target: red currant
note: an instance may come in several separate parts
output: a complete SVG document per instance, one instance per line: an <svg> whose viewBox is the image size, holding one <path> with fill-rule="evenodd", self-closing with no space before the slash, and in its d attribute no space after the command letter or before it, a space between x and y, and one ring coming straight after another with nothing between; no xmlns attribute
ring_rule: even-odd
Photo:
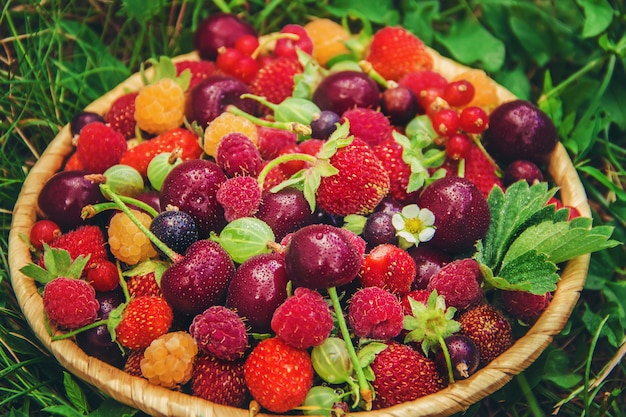
<svg viewBox="0 0 626 417"><path fill-rule="evenodd" d="M232 74L233 69L236 67L243 56L242 52L237 49L233 48L225 48L220 50L216 60L217 67L223 72L228 74Z"/></svg>
<svg viewBox="0 0 626 417"><path fill-rule="evenodd" d="M246 83L250 83L254 78L259 68L257 61L249 55L242 55L236 65L231 71L231 74Z"/></svg>
<svg viewBox="0 0 626 417"><path fill-rule="evenodd" d="M455 107L461 107L466 105L471 102L474 96L475 92L475 88L469 81L465 80L457 80L449 83L445 88L443 94L443 98L447 101L450 106Z"/></svg>
<svg viewBox="0 0 626 417"><path fill-rule="evenodd" d="M110 291L116 288L119 283L119 273L116 265L110 261L104 260L88 266L87 273L87 281L93 286L96 291L102 291L100 292Z"/></svg>
<svg viewBox="0 0 626 417"><path fill-rule="evenodd" d="M33 224L31 229L29 238L31 243L35 248L39 250L43 250L43 245L44 243L48 244L54 240L57 237L61 235L61 231L59 226L54 222L50 220L39 220Z"/></svg>
<svg viewBox="0 0 626 417"><path fill-rule="evenodd" d="M252 35L241 35L236 41L234 46L238 50L245 55L251 56L256 50L259 46L259 41L257 37Z"/></svg>
<svg viewBox="0 0 626 417"><path fill-rule="evenodd" d="M463 109L460 114L459 118L460 128L469 133L476 134L482 133L488 126L489 122L489 117L487 113L483 108L476 106L471 106Z"/></svg>
<svg viewBox="0 0 626 417"><path fill-rule="evenodd" d="M416 97L419 105L424 111L428 113L429 109L431 109L432 105L440 98L443 93L442 89L438 87L427 87L429 88L422 89Z"/></svg>
<svg viewBox="0 0 626 417"><path fill-rule="evenodd" d="M458 133L450 136L446 142L445 149L446 153L448 157L454 160L458 160L463 159L467 157L470 151L472 144L472 140L468 136L464 134Z"/></svg>
<svg viewBox="0 0 626 417"><path fill-rule="evenodd" d="M440 135L445 136L449 136L454 135L457 131L459 127L459 118L458 114L455 110L448 108L444 108L437 111L432 115L431 119L434 130Z"/></svg>

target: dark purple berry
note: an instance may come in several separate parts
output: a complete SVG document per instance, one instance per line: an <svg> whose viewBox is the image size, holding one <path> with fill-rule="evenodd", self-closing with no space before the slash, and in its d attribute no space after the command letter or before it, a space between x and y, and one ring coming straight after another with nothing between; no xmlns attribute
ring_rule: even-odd
<svg viewBox="0 0 626 417"><path fill-rule="evenodd" d="M410 248L408 252L412 257L416 264L416 276L411 288L414 290L426 289L430 278L441 269L441 268L454 259L450 254L424 245L418 245L420 246Z"/></svg>
<svg viewBox="0 0 626 417"><path fill-rule="evenodd" d="M480 357L478 349L474 342L467 336L457 334L445 338L444 341L447 347L450 357L453 375L455 379L465 379L472 375L479 367ZM448 374L446 361L442 349L437 352L435 361L442 375Z"/></svg>
<svg viewBox="0 0 626 417"><path fill-rule="evenodd" d="M105 123L104 118L100 115L93 112L84 111L75 115L70 122L70 128L72 135L78 135L83 127L92 122L98 122Z"/></svg>
<svg viewBox="0 0 626 417"><path fill-rule="evenodd" d="M542 182L544 177L540 168L533 162L525 160L517 160L510 163L506 168L502 179L503 183L506 187L520 180L525 180L530 186L536 182Z"/></svg>
<svg viewBox="0 0 626 417"><path fill-rule="evenodd" d="M397 240L396 231L391 221L392 215L385 212L373 212L367 219L361 235L367 243L369 248L372 248L379 245L389 243L394 244Z"/></svg>
<svg viewBox="0 0 626 417"><path fill-rule="evenodd" d="M337 123L341 123L341 119L339 115L331 110L325 110L320 113L318 117L314 117L314 118L310 125L312 132L311 137L319 139L327 139L335 131L337 127Z"/></svg>
<svg viewBox="0 0 626 417"><path fill-rule="evenodd" d="M168 210L158 214L152 221L149 229L156 237L177 253L184 255L190 245L198 240L198 228L192 216L187 213L177 210ZM155 250L160 251L155 245Z"/></svg>
<svg viewBox="0 0 626 417"><path fill-rule="evenodd" d="M322 110L330 110L338 114L342 114L347 110L357 107L368 108L377 108L380 103L380 91L376 82L365 73L356 71L339 71L330 74L319 84L313 94L312 100Z"/></svg>
<svg viewBox="0 0 626 417"><path fill-rule="evenodd" d="M412 90L406 87L400 86L388 89L383 92L381 102L381 111L390 118L391 124L401 126L406 124L413 118L414 118L419 110L419 105L416 97Z"/></svg>
<svg viewBox="0 0 626 417"><path fill-rule="evenodd" d="M304 196L303 192L291 187L287 187L275 193L267 192L263 194L261 204L255 216L268 224L274 233L277 242L281 241L287 234L295 231L300 228L315 222L316 218L315 214L311 213L310 207Z"/></svg>

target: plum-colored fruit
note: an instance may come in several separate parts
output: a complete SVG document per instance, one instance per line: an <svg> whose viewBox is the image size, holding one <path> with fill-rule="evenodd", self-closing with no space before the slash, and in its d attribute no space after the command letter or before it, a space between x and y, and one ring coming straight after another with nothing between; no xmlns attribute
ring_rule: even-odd
<svg viewBox="0 0 626 417"><path fill-rule="evenodd" d="M53 221L60 227L62 231L67 231L82 225L90 223L81 218L81 210L87 205L100 203L105 201L98 184L87 179L84 177L90 172L81 170L74 170L72 171L64 171L54 174L44 185L38 197L38 210L42 217Z"/></svg>
<svg viewBox="0 0 626 417"><path fill-rule="evenodd" d="M169 206L173 206L191 215L198 228L198 235L200 239L207 238L211 231L220 231L226 223L223 208L216 199L217 192L222 183L226 180L226 176L216 163L208 160L196 159L182 162L173 169L164 180L161 191L161 206L164 211Z"/></svg>
<svg viewBox="0 0 626 417"><path fill-rule="evenodd" d="M417 203L419 207L428 209L433 212L435 219L434 225L436 229L434 236L427 244L437 249L450 253L458 253L472 249L476 242L484 237L488 230L491 219L490 210L486 199L477 187L467 179L455 176L447 176L436 180L424 189L418 198Z"/></svg>
<svg viewBox="0 0 626 417"><path fill-rule="evenodd" d="M334 72L329 75L318 85L313 94L312 101L322 110L330 110L339 115L343 114L346 110L358 107L376 109L380 103L380 91L376 82L365 73L351 70Z"/></svg>
<svg viewBox="0 0 626 417"><path fill-rule="evenodd" d="M295 231L299 228L313 223L316 219L316 215L311 212L310 207L304 196L303 192L292 187L288 187L275 193L268 192L264 193L259 209L255 216L268 224L274 233L276 241L281 241L287 234Z"/></svg>
<svg viewBox="0 0 626 417"><path fill-rule="evenodd" d="M271 331L271 321L274 311L287 297L287 286L288 280L282 255L274 253L255 255L241 264L238 268L230 283L227 295L226 306L236 310L240 316L246 318L246 324L250 326L253 332L264 333Z"/></svg>
<svg viewBox="0 0 626 417"><path fill-rule="evenodd" d="M475 343L468 336L457 334L446 337L444 341L447 347L450 357L453 375L455 379L465 379L472 375L478 368L480 360L479 352ZM442 375L447 375L447 365L442 349L437 352L435 361Z"/></svg>
<svg viewBox="0 0 626 417"><path fill-rule="evenodd" d="M506 187L520 180L525 180L530 185L535 184L533 183L543 181L543 174L540 168L533 162L525 160L517 160L512 162L505 168L502 179L503 183Z"/></svg>
<svg viewBox="0 0 626 417"><path fill-rule="evenodd" d="M248 113L253 114L256 108L256 101L247 98L243 99L239 96L243 94L250 93L248 86L240 80L229 76L221 75L213 75L208 77L195 86L189 93L189 97L186 101L185 116L190 123L195 122L200 126L204 128L213 120L222 113L228 105L233 105Z"/></svg>
<svg viewBox="0 0 626 417"><path fill-rule="evenodd" d="M211 306L223 304L226 299L227 290L235 271L234 263L226 251L216 242L204 239L190 245L183 259L175 263L163 273L160 284L163 295L174 311L189 316L194 316L201 313Z"/></svg>
<svg viewBox="0 0 626 417"><path fill-rule="evenodd" d="M361 254L350 238L337 227L324 224L313 224L300 229L292 234L285 250L285 265L288 277L293 281L294 285L317 289L341 286L349 283L358 275L362 261Z"/></svg>
<svg viewBox="0 0 626 417"><path fill-rule="evenodd" d="M449 254L440 250L435 249L431 247L423 245L418 246L409 248L408 252L413 258L416 264L416 276L412 286L413 291L414 290L426 289L430 278L436 273L445 265L453 260L453 257Z"/></svg>
<svg viewBox="0 0 626 417"><path fill-rule="evenodd" d="M533 104L524 100L516 100L500 105L491 113L489 127L483 132L483 138L487 151L498 161L506 164L518 159L526 159L536 163L543 162L555 147L559 139L555 125L545 113Z"/></svg>
<svg viewBox="0 0 626 417"><path fill-rule="evenodd" d="M194 35L193 43L201 58L214 61L217 57L219 47L233 47L237 39L243 35L248 35L257 36L256 31L252 25L244 20L233 14L223 13L216 13L203 20L198 27Z"/></svg>

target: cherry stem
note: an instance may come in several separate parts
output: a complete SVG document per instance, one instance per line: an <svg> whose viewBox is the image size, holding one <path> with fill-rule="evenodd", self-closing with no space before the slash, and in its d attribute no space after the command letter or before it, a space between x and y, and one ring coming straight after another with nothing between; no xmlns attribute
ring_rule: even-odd
<svg viewBox="0 0 626 417"><path fill-rule="evenodd" d="M293 122L287 122L273 121L259 118L244 111L233 105L228 105L224 111L243 117L259 126L274 128L284 130L304 136L310 136L312 131L310 127L301 123ZM243 94L241 98L259 97L253 95ZM258 100L261 104L270 103L269 101L262 102Z"/></svg>
<svg viewBox="0 0 626 417"><path fill-rule="evenodd" d="M359 388L359 393L361 397L365 402L365 410L369 412L372 408L372 393L360 363L350 336L350 333L346 323L342 308L340 304L339 298L335 287L330 287L327 290L333 305L339 327L344 340L356 374ZM358 403L358 398L356 402Z"/></svg>
<svg viewBox="0 0 626 417"><path fill-rule="evenodd" d="M263 191L264 180L272 169L281 164L286 162L295 160L308 162L314 165L317 161L317 158L311 155L302 153L290 153L281 155L268 162L264 167L259 174L257 178L260 187Z"/></svg>
<svg viewBox="0 0 626 417"><path fill-rule="evenodd" d="M112 202L105 202L92 205L88 205L84 206L81 212L81 218L86 219L91 218L100 213L107 210L116 210L120 208L116 203ZM153 207L146 203L136 199L130 197L122 196L117 196L127 204L133 205L145 211L152 217L156 217L158 213Z"/></svg>
<svg viewBox="0 0 626 417"><path fill-rule="evenodd" d="M127 215L130 219L139 229L143 233L148 237L153 244L165 254L168 258L174 262L176 262L182 258L182 256L174 251L165 244L138 220L121 198L114 192L111 189L107 184L101 184L100 186L102 194L107 198L111 199L115 203L117 204L119 209Z"/></svg>
<svg viewBox="0 0 626 417"><path fill-rule="evenodd" d="M446 366L448 371L448 375L450 383L454 383L455 381L453 373L451 360L449 350L442 336L438 334L438 338L440 346L443 352L446 363Z"/></svg>
<svg viewBox="0 0 626 417"><path fill-rule="evenodd" d="M359 66L363 71L365 73L371 78L380 86L385 89L397 88L398 84L392 80L386 80L380 73L375 70L370 62L365 60L358 61Z"/></svg>
<svg viewBox="0 0 626 417"><path fill-rule="evenodd" d="M276 32L263 37L262 36L259 46L255 49L251 55L252 58L255 59L265 50L269 49L269 45L273 43L279 39L289 39L297 42L300 38L300 36L294 33L288 33Z"/></svg>
<svg viewBox="0 0 626 417"><path fill-rule="evenodd" d="M106 325L108 322L107 318L103 320L98 320L94 322L74 330L58 335L51 336L51 340L54 341L63 340L74 336L87 330L98 327L102 325Z"/></svg>

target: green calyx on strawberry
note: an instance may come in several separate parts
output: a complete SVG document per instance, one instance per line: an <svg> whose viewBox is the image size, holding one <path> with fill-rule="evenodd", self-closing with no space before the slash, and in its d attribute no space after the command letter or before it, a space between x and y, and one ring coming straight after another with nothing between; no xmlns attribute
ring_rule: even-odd
<svg viewBox="0 0 626 417"><path fill-rule="evenodd" d="M438 346L443 350L449 372L450 382L454 381L450 359L444 339L460 330L460 324L453 319L457 309L453 307L446 307L445 298L435 290L431 292L426 305L408 296L408 300L411 308L411 315L405 316L404 325L404 329L408 331L403 342L416 342L421 343L422 350L426 356Z"/></svg>
<svg viewBox="0 0 626 417"><path fill-rule="evenodd" d="M56 278L60 277L80 279L84 269L88 263L91 255L80 255L73 260L68 250L51 247L44 243L43 259L45 268L34 263L30 263L21 268L20 272L40 283L45 284Z"/></svg>
<svg viewBox="0 0 626 417"><path fill-rule="evenodd" d="M153 72L151 77L148 80L148 78L144 64L142 63L140 71L144 85L152 84L162 79L172 79L181 87L183 91L186 91L191 81L191 71L188 69L184 70L180 75L177 75L176 67L173 61L169 57L161 56L158 61L152 58L147 61L150 63Z"/></svg>
<svg viewBox="0 0 626 417"><path fill-rule="evenodd" d="M389 191L389 176L371 148L362 141L349 134L350 129L348 120L338 127L324 144L316 156L298 153L281 155L266 165L259 175L258 179L261 187L266 176L271 169L284 162L295 160L301 160L310 164L309 168L302 169L287 180L270 190L276 192L291 185L303 191L312 211L317 207L329 213L344 216L351 214L369 214Z"/></svg>

